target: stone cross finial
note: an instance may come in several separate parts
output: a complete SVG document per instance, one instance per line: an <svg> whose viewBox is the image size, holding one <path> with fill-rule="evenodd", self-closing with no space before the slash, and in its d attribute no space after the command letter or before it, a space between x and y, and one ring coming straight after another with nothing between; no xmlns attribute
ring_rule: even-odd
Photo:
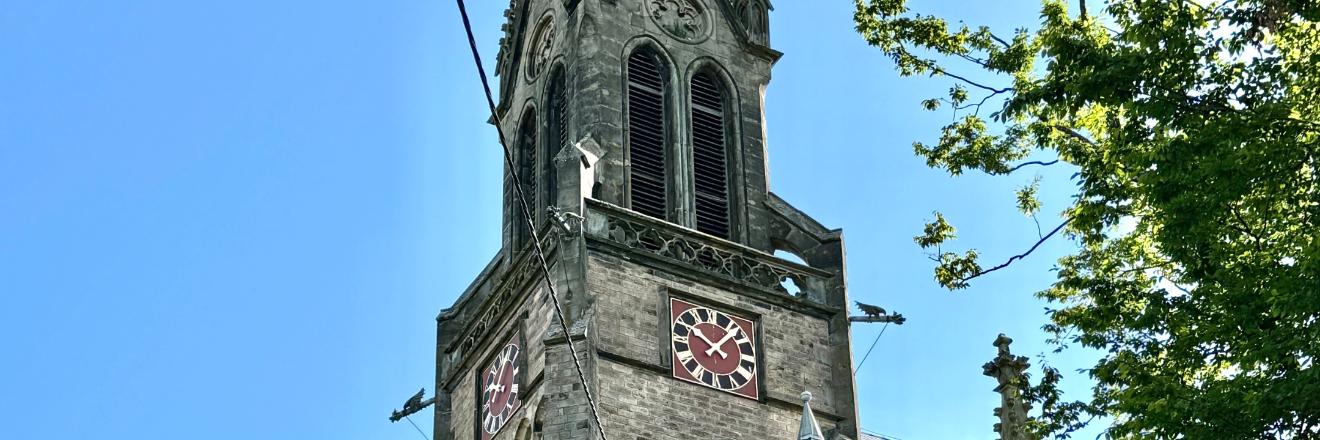
<svg viewBox="0 0 1320 440"><path fill-rule="evenodd" d="M820 428L815 419L810 406L810 402L812 399L812 394L808 391L804 391L801 395L803 402L803 413L797 440L824 440L825 438Z"/></svg>
<svg viewBox="0 0 1320 440"><path fill-rule="evenodd" d="M1021 393L1023 374L1030 365L1025 357L1012 355L1010 347L1013 340L1001 333L992 344L998 349L998 355L991 361L983 365L983 374L997 379L999 385L993 390L1001 394L1001 406L995 409L993 414L1001 419L995 426L995 430L1003 440L1028 440L1025 430L1028 411L1031 409L1029 404L1023 401Z"/></svg>

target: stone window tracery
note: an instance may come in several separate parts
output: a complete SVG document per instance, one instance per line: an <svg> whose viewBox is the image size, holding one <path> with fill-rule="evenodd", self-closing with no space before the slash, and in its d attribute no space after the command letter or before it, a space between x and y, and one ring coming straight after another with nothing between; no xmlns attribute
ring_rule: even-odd
<svg viewBox="0 0 1320 440"><path fill-rule="evenodd" d="M528 43L526 72L529 80L537 78L549 63L554 54L555 28L555 23L551 17L547 17L540 22Z"/></svg>

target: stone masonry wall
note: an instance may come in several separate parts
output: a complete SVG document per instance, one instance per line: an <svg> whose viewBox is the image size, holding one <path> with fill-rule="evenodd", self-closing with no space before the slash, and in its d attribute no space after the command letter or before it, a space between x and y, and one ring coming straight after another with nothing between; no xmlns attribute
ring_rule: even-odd
<svg viewBox="0 0 1320 440"><path fill-rule="evenodd" d="M474 351L471 362L449 382L443 391L447 392L451 403L448 426L436 426L437 438L461 440L474 439L476 408L479 404L475 391L478 369L482 368L496 350L500 349L512 329L522 326L525 339L526 372L525 383L532 386L522 392L522 407L495 439L499 440L513 439L520 425L524 423L530 427L533 415L545 391L547 380L536 381L547 369L547 348L543 339L548 330L558 325L553 319L553 308L549 300L548 291L542 283L537 283L520 304L494 333L498 335L491 343L479 350Z"/></svg>
<svg viewBox="0 0 1320 440"><path fill-rule="evenodd" d="M812 403L822 422L831 424L840 418L835 413L835 395L848 393L846 388L833 385L828 340L830 331L826 320L687 279L609 254L590 251L587 270L588 288L594 299L597 346L601 352L600 367L602 409L607 416L605 427L620 431L617 438L633 438L637 435L672 435L658 438L692 438L688 426L699 426L706 430L699 438L790 438L796 431L801 409L799 395L805 389L820 397ZM723 305L760 314L760 349L763 354L764 402L757 402L674 379L669 374L668 301L671 292L679 292L717 307ZM706 420L717 412L721 420ZM841 398L852 399L850 393Z"/></svg>
<svg viewBox="0 0 1320 440"><path fill-rule="evenodd" d="M687 440L692 439L715 440L735 439L756 440L784 440L796 438L802 410L783 406L772 406L733 396L723 392L671 379L665 374L607 360L600 360L602 408L605 426L611 438L661 440ZM833 425L822 419L822 429L831 430Z"/></svg>

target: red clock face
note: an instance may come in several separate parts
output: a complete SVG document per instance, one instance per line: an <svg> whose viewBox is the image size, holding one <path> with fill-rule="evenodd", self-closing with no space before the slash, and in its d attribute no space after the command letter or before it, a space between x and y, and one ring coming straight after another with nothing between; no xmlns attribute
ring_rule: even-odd
<svg viewBox="0 0 1320 440"><path fill-rule="evenodd" d="M519 397L519 382L520 374L519 361L520 349L517 343L510 341L498 354L488 367L482 371L479 383L482 403L479 413L481 425L480 430L482 440L490 439L504 427L521 405Z"/></svg>
<svg viewBox="0 0 1320 440"><path fill-rule="evenodd" d="M752 321L724 312L671 298L671 342L673 357L672 373L674 377L757 400L759 389L757 383L758 358L756 354L754 325Z"/></svg>

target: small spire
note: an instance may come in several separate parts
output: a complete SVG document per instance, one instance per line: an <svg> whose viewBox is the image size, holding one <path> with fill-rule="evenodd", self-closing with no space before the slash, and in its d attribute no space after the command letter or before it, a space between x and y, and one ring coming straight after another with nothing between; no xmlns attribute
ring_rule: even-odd
<svg viewBox="0 0 1320 440"><path fill-rule="evenodd" d="M1030 365L1026 357L1013 355L1010 347L1013 340L1003 334L999 334L993 344L998 350L998 354L995 358L983 365L983 374L996 379L999 385L993 390L1001 395L1001 406L992 412L1000 421L994 425L994 430L1005 440L1023 440L1028 438L1025 432L1025 425L1028 419L1027 413L1031 408L1031 404L1022 397L1021 387L1026 386L1024 373Z"/></svg>
<svg viewBox="0 0 1320 440"><path fill-rule="evenodd" d="M810 402L812 399L812 394L805 390L801 395L803 402L803 413L797 440L826 440L821 430L815 419L810 406Z"/></svg>

